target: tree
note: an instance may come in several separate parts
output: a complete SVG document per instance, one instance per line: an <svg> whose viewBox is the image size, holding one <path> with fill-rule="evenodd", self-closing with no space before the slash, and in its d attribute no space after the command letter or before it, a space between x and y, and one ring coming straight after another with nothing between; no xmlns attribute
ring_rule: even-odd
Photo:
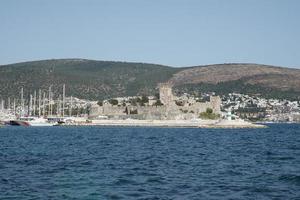
<svg viewBox="0 0 300 200"><path fill-rule="evenodd" d="M118 100L116 99L111 99L110 98L109 103L113 105L118 105Z"/></svg>
<svg viewBox="0 0 300 200"><path fill-rule="evenodd" d="M149 102L149 98L146 96L142 96L141 102L144 103L144 104Z"/></svg>
<svg viewBox="0 0 300 200"><path fill-rule="evenodd" d="M218 114L213 113L213 110L211 108L207 108L206 111L207 112L204 112L200 113L200 116L198 116L202 119L210 119L212 120L220 118L220 115Z"/></svg>
<svg viewBox="0 0 300 200"><path fill-rule="evenodd" d="M213 110L211 108L207 108L206 111L206 113L211 114L213 113Z"/></svg>
<svg viewBox="0 0 300 200"><path fill-rule="evenodd" d="M184 106L184 102L180 101L175 101L176 105L179 106Z"/></svg>
<svg viewBox="0 0 300 200"><path fill-rule="evenodd" d="M96 103L100 106L103 106L103 101L99 101Z"/></svg>
<svg viewBox="0 0 300 200"><path fill-rule="evenodd" d="M156 93L155 96L157 99L160 99L160 97L159 93Z"/></svg>
<svg viewBox="0 0 300 200"><path fill-rule="evenodd" d="M141 98L137 97L135 98L136 102L140 103L142 101Z"/></svg>
<svg viewBox="0 0 300 200"><path fill-rule="evenodd" d="M89 115L90 115L92 106L90 105L92 104L88 104L85 109L85 113Z"/></svg>
<svg viewBox="0 0 300 200"><path fill-rule="evenodd" d="M162 106L163 105L161 101L158 99L154 105L155 106Z"/></svg>

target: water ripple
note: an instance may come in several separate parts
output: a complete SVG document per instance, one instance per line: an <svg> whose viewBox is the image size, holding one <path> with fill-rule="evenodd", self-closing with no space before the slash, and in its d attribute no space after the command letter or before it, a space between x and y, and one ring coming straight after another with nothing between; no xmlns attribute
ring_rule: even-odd
<svg viewBox="0 0 300 200"><path fill-rule="evenodd" d="M177 129L161 128L116 128L82 127L28 128L5 127L0 129L0 199L79 199L167 199L295 199L300 199L300 125L275 125L268 129L246 129L242 130L208 129L189 129L181 128Z"/></svg>

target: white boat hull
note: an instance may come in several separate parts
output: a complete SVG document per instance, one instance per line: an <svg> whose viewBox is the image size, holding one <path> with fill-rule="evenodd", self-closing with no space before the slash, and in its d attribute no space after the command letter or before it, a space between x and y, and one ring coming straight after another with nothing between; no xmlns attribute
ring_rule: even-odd
<svg viewBox="0 0 300 200"><path fill-rule="evenodd" d="M31 126L44 127L53 126L57 124L55 123L51 123L47 121L47 120L43 118L29 117L23 117L25 118L21 118L18 120L11 120L9 123L9 125L18 126Z"/></svg>
<svg viewBox="0 0 300 200"><path fill-rule="evenodd" d="M45 126L49 127L47 126L53 126L56 124L46 123L29 123L29 126L42 127L47 127Z"/></svg>

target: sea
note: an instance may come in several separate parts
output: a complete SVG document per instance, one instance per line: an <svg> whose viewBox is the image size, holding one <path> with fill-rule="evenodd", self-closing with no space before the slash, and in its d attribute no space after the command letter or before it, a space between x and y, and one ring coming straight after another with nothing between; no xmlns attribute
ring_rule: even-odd
<svg viewBox="0 0 300 200"><path fill-rule="evenodd" d="M0 200L62 199L64 200L123 199L157 200L222 199L300 199L300 124L268 124L269 128L263 129L211 129L189 128L155 128L93 127L6 127L0 128Z"/></svg>

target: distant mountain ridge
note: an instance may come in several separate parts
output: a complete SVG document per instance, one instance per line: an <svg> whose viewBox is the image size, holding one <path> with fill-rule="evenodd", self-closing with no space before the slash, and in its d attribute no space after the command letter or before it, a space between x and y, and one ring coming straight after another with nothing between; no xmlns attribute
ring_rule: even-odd
<svg viewBox="0 0 300 200"><path fill-rule="evenodd" d="M54 59L50 60L45 60L19 63L0 66L0 98L15 97L19 96L20 87L24 87L25 96L40 88L46 92L51 84L53 89L57 93L61 92L61 86L65 83L67 87L67 96L72 95L81 98L97 100L120 96L147 95L152 95L157 92L156 88L158 83L167 82L174 84L175 90L195 93L213 91L221 94L228 92L237 92L261 94L261 96L298 99L300 95L300 69L295 69L256 64L242 63L220 64L178 68L167 66L154 64L125 62L103 61L99 61L83 59Z"/></svg>

